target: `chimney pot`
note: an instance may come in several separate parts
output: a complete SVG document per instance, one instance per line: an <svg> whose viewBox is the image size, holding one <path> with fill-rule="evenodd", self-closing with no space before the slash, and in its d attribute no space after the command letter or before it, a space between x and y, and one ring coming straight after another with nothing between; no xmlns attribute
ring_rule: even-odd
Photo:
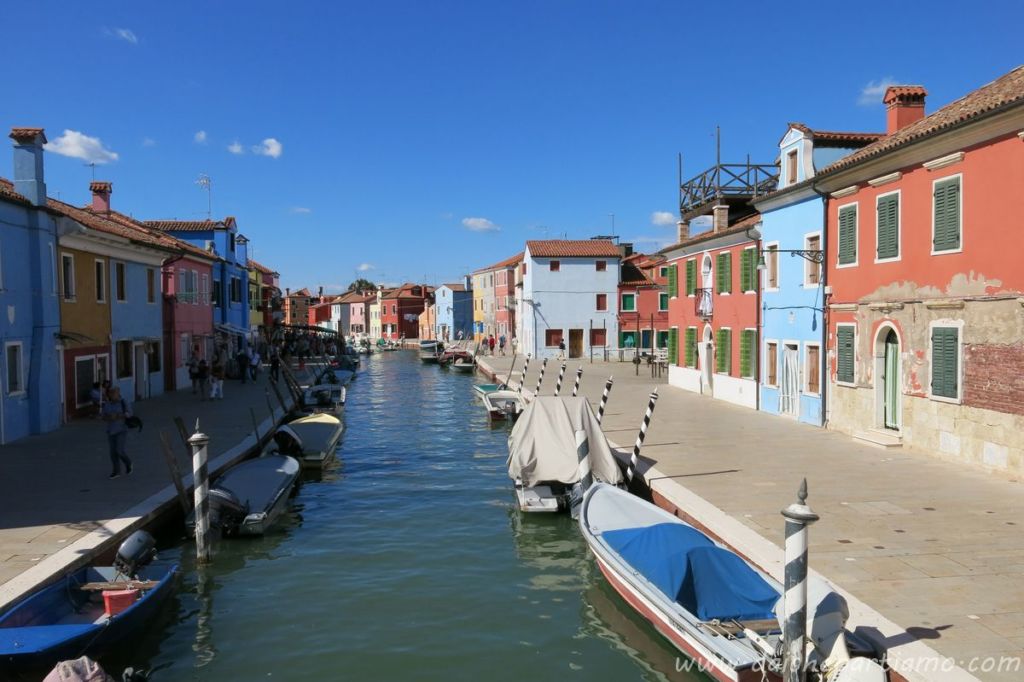
<svg viewBox="0 0 1024 682"><path fill-rule="evenodd" d="M14 190L25 197L35 206L45 206L47 202L47 194L44 179L43 146L47 141L43 128L14 127L9 136L14 142Z"/></svg>
<svg viewBox="0 0 1024 682"><path fill-rule="evenodd" d="M729 217L729 209L728 205L720 204L713 207L713 232L717 233L724 230L728 227Z"/></svg>
<svg viewBox="0 0 1024 682"><path fill-rule="evenodd" d="M689 239L689 222L681 219L677 223L677 232L678 242L683 242Z"/></svg>
<svg viewBox="0 0 1024 682"><path fill-rule="evenodd" d="M897 131L925 117L925 101L927 93L924 87L913 85L889 86L883 98L883 102L887 107L887 135L891 135Z"/></svg>
<svg viewBox="0 0 1024 682"><path fill-rule="evenodd" d="M105 181L92 181L89 186L92 194L92 203L91 207L94 212L103 213L110 213L110 196L112 192L112 183Z"/></svg>

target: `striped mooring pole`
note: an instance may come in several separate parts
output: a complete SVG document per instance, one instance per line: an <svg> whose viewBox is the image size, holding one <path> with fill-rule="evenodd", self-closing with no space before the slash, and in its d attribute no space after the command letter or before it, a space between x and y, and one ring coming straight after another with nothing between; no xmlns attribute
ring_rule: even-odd
<svg viewBox="0 0 1024 682"><path fill-rule="evenodd" d="M555 396L559 395L563 380L567 364L564 361L561 365L558 377L554 394Z"/></svg>
<svg viewBox="0 0 1024 682"><path fill-rule="evenodd" d="M572 518L578 519L584 495L593 484L593 478L589 458L589 443L586 431L581 429L575 432L575 439L578 461L578 468L577 472L579 482L573 486L572 494L570 496L570 513Z"/></svg>
<svg viewBox="0 0 1024 682"><path fill-rule="evenodd" d="M613 384L613 377L610 376L606 382L603 392L602 398L599 407L597 418L599 425L602 421L611 388Z"/></svg>
<svg viewBox="0 0 1024 682"><path fill-rule="evenodd" d="M211 554L209 539L209 487L207 462L209 436L199 431L198 419L195 432L187 441L192 449L196 548L197 552L197 563L206 564L210 562Z"/></svg>
<svg viewBox="0 0 1024 682"><path fill-rule="evenodd" d="M536 387L534 393L534 397L538 396L544 376L545 371L548 358L543 358L542 364Z"/></svg>
<svg viewBox="0 0 1024 682"><path fill-rule="evenodd" d="M583 372L583 368L582 365L577 369L575 383L572 393L572 397L576 397L579 389Z"/></svg>
<svg viewBox="0 0 1024 682"><path fill-rule="evenodd" d="M524 386L529 365L530 361L530 354L526 354L524 365L519 383L518 389L518 393L522 393L523 386Z"/></svg>
<svg viewBox="0 0 1024 682"><path fill-rule="evenodd" d="M785 547L784 604L785 618L783 636L784 647L783 682L804 682L806 678L805 654L806 650L808 552L808 527L820 518L806 503L807 493L807 482L804 478L798 491L798 501L790 505L781 512L785 519Z"/></svg>
<svg viewBox="0 0 1024 682"><path fill-rule="evenodd" d="M627 482L631 483L634 477L638 461L639 454L643 444L652 416L658 397L657 387L651 392L648 405L634 446L629 465L626 472Z"/></svg>

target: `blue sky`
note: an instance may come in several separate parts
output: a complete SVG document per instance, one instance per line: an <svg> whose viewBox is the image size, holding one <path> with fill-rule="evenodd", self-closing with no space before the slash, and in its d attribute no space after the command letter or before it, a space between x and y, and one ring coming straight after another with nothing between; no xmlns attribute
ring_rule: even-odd
<svg viewBox="0 0 1024 682"><path fill-rule="evenodd" d="M0 103L0 127L43 126L62 152L107 162L95 167L96 178L114 182L113 206L141 218L201 218L206 214L206 195L194 182L202 172L212 177L214 216L235 215L261 261L281 271L283 286L342 288L358 273L381 281L442 281L514 254L526 239L592 236L614 232L649 251L672 237L677 206L677 151L684 154L684 176L714 163L714 127L721 125L723 160L773 160L788 120L826 129L883 130L880 82L925 84L929 112L1019 65L1024 4L928 2L856 3L832 14L825 3L544 2L57 2L41 0L5 6L0 51L7 75ZM45 162L49 192L73 203L86 203L92 171L84 159L52 153ZM0 174L10 177L10 160Z"/></svg>

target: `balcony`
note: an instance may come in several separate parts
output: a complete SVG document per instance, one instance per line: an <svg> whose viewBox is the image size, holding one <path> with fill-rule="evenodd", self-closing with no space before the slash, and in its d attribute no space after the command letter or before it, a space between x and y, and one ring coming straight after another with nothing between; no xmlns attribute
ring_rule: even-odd
<svg viewBox="0 0 1024 682"><path fill-rule="evenodd" d="M709 288L699 288L695 290L695 314L699 317L705 320L711 319L713 315L713 289Z"/></svg>
<svg viewBox="0 0 1024 682"><path fill-rule="evenodd" d="M682 183L680 187L680 212L684 219L706 212L706 207L710 204L728 200L747 201L776 189L779 174L777 165L771 164L755 164L748 161L742 164L718 164L698 175Z"/></svg>

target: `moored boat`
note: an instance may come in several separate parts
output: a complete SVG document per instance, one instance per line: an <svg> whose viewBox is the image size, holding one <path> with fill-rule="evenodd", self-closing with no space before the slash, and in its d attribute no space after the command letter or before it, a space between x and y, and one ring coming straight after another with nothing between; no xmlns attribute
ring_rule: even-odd
<svg viewBox="0 0 1024 682"><path fill-rule="evenodd" d="M339 384L321 384L306 389L303 393L303 409L307 412L315 412L338 413L343 409L347 398L347 386Z"/></svg>
<svg viewBox="0 0 1024 682"><path fill-rule="evenodd" d="M318 413L298 418L278 427L274 434L272 443L264 450L264 454L278 453L291 456L298 460L303 468L322 468L326 462L334 457L336 449L344 430L344 422L337 417L326 413Z"/></svg>
<svg viewBox="0 0 1024 682"><path fill-rule="evenodd" d="M338 385L347 386L355 378L355 372L348 370L328 368L320 376L317 380L315 385Z"/></svg>
<svg viewBox="0 0 1024 682"><path fill-rule="evenodd" d="M516 421L525 408L525 403L522 395L515 391L507 390L497 390L482 395L482 400L484 407L487 411L489 419L493 421Z"/></svg>
<svg viewBox="0 0 1024 682"><path fill-rule="evenodd" d="M271 454L242 462L232 467L214 481L210 487L209 496L214 525L219 527L225 536L244 535L262 535L277 519L283 511L298 482L301 467L297 459L287 455Z"/></svg>
<svg viewBox="0 0 1024 682"><path fill-rule="evenodd" d="M464 373L473 373L476 368L476 364L471 358L467 359L461 358L456 358L450 363L449 368L457 372Z"/></svg>
<svg viewBox="0 0 1024 682"><path fill-rule="evenodd" d="M427 363L437 363L441 350L437 341L431 340L423 340L419 342L419 357L422 362Z"/></svg>

